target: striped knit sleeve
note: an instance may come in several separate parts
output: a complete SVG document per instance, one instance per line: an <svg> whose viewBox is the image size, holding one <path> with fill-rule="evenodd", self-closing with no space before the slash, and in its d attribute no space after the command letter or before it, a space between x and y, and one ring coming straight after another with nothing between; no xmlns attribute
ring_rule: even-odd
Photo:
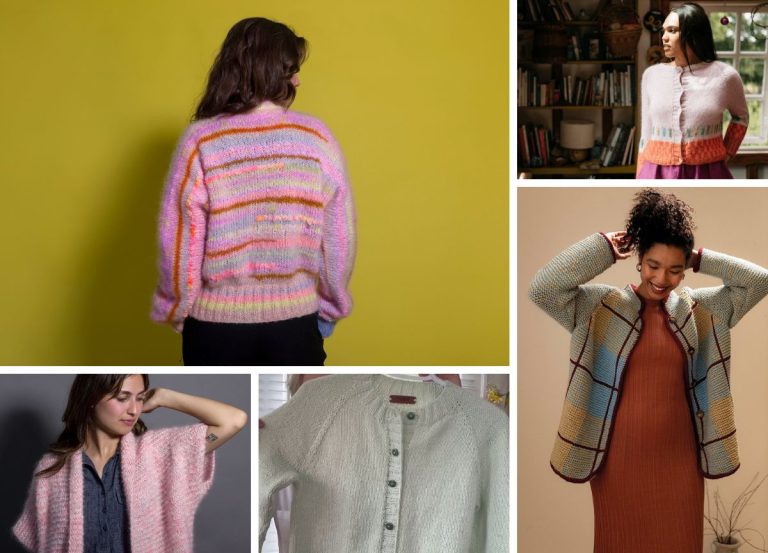
<svg viewBox="0 0 768 553"><path fill-rule="evenodd" d="M731 116L724 138L727 155L732 156L736 154L747 132L749 123L749 113L744 91L743 83L739 74L734 70L730 70L726 76L726 87L727 109Z"/></svg>
<svg viewBox="0 0 768 553"><path fill-rule="evenodd" d="M570 332L588 319L602 298L613 289L611 286L586 283L609 268L615 261L612 247L605 235L597 233L569 247L554 258L538 271L529 288L529 298Z"/></svg>
<svg viewBox="0 0 768 553"><path fill-rule="evenodd" d="M157 322L170 324L180 333L185 318L188 314L201 287L201 268L203 259L208 211L208 197L198 143L191 125L178 142L166 180L160 211L158 236L159 246L159 282L153 298L152 319Z"/></svg>
<svg viewBox="0 0 768 553"><path fill-rule="evenodd" d="M319 315L321 332L326 338L332 331L333 325L336 321L349 315L352 307L352 300L349 290L349 283L356 253L356 222L353 198L345 162L341 149L330 133L326 132L328 137L327 158L324 169L329 191L324 211L322 238L322 256L319 287L320 303Z"/></svg>
<svg viewBox="0 0 768 553"><path fill-rule="evenodd" d="M690 291L691 297L711 311L715 316L728 323L729 328L735 326L742 317L764 297L768 294L768 270L748 261L707 249L701 249L699 271L705 274L718 277L723 280L723 286L694 289Z"/></svg>

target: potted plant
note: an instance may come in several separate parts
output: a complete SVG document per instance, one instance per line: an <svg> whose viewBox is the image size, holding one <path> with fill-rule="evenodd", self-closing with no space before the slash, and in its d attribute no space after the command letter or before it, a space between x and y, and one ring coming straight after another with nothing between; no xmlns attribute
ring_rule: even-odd
<svg viewBox="0 0 768 553"><path fill-rule="evenodd" d="M727 508L717 489L713 492L714 510L713 514L709 494L707 493L706 511L703 517L715 535L714 546L714 553L728 553L737 552L740 546L746 544L758 551L768 553L768 549L765 548L765 540L761 533L755 529L739 525L739 519L746 506L750 504L752 497L766 479L768 475L759 480L759 472L750 481L744 490L738 495L729 508ZM762 548L756 545L745 536L744 532L757 532L763 540Z"/></svg>

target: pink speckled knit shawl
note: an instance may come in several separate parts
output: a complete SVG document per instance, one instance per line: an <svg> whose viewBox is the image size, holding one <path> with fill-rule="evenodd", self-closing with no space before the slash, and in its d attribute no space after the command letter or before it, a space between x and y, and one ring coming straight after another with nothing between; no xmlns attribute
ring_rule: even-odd
<svg viewBox="0 0 768 553"><path fill-rule="evenodd" d="M120 445L122 477L129 518L132 553L184 553L193 551L193 531L194 515L200 502L212 484L215 462L215 453L205 454L205 434L208 427L203 423L189 426L149 431L139 437L129 434L122 438ZM79 553L83 551L83 486L82 451L77 451L58 473L48 478L34 477L22 515L13 528L14 535L29 551L49 553ZM38 464L34 472L50 467L55 457L47 453Z"/></svg>

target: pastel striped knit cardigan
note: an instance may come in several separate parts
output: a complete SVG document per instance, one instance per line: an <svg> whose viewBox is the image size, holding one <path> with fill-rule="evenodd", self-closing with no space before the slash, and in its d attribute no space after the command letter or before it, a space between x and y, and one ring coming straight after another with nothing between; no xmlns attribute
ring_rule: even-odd
<svg viewBox="0 0 768 553"><path fill-rule="evenodd" d="M192 553L194 516L200 502L212 484L215 462L214 452L205 453L207 424L197 424L189 426L148 431L140 436L126 435L120 441L120 465L129 518L131 553ZM51 477L34 477L22 515L13 528L14 535L30 552L49 553L82 553L84 525L82 449L71 456L62 469ZM38 464L35 473L52 465L55 457L47 453Z"/></svg>
<svg viewBox="0 0 768 553"><path fill-rule="evenodd" d="M330 335L334 322L350 313L352 301L348 289L355 253L355 219L352 196L341 150L327 127L314 117L285 109L267 102L252 113L217 117L191 123L179 141L166 182L160 217L160 283L154 296L152 319L169 323L179 332L187 315L206 322L257 323L283 320L319 312L323 334Z"/></svg>
<svg viewBox="0 0 768 553"><path fill-rule="evenodd" d="M717 61L695 64L687 68L665 64L653 65L644 71L641 84L642 105L641 110L642 123L637 166L638 174L644 161L660 165L701 165L724 160L729 156L736 154L748 128L749 115L742 82L738 73L731 65ZM732 116L724 137L722 131L723 114L726 109Z"/></svg>
<svg viewBox="0 0 768 553"><path fill-rule="evenodd" d="M291 553L504 553L509 552L508 419L502 411L457 386L399 380L379 375L334 375L306 382L287 403L264 418L259 433L259 499L260 549L274 511L274 496L279 489L293 483L290 547ZM411 396L414 404L390 403L392 396Z"/></svg>
<svg viewBox="0 0 768 553"><path fill-rule="evenodd" d="M530 298L571 333L569 380L560 423L550 463L556 473L573 483L590 480L600 468L609 446L613 419L620 398L625 367L642 330L642 300L631 286L621 289L606 285L587 283L615 263L613 249L604 235L595 234L566 249L537 273L530 287ZM723 279L723 286L694 289L684 287L679 294L672 292L663 306L668 316L668 327L678 342L686 360L685 383L698 446L701 470L708 479L726 476L736 471L739 465L732 397L730 390L730 329L768 293L768 270L746 261L709 250L700 250L699 266L693 269Z"/></svg>

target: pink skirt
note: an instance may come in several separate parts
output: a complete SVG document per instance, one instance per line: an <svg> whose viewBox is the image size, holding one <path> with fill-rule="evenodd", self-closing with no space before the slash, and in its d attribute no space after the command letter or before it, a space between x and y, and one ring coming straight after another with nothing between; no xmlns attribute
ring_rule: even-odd
<svg viewBox="0 0 768 553"><path fill-rule="evenodd" d="M699 165L659 165L645 161L636 177L638 179L734 179L725 161L721 161Z"/></svg>

